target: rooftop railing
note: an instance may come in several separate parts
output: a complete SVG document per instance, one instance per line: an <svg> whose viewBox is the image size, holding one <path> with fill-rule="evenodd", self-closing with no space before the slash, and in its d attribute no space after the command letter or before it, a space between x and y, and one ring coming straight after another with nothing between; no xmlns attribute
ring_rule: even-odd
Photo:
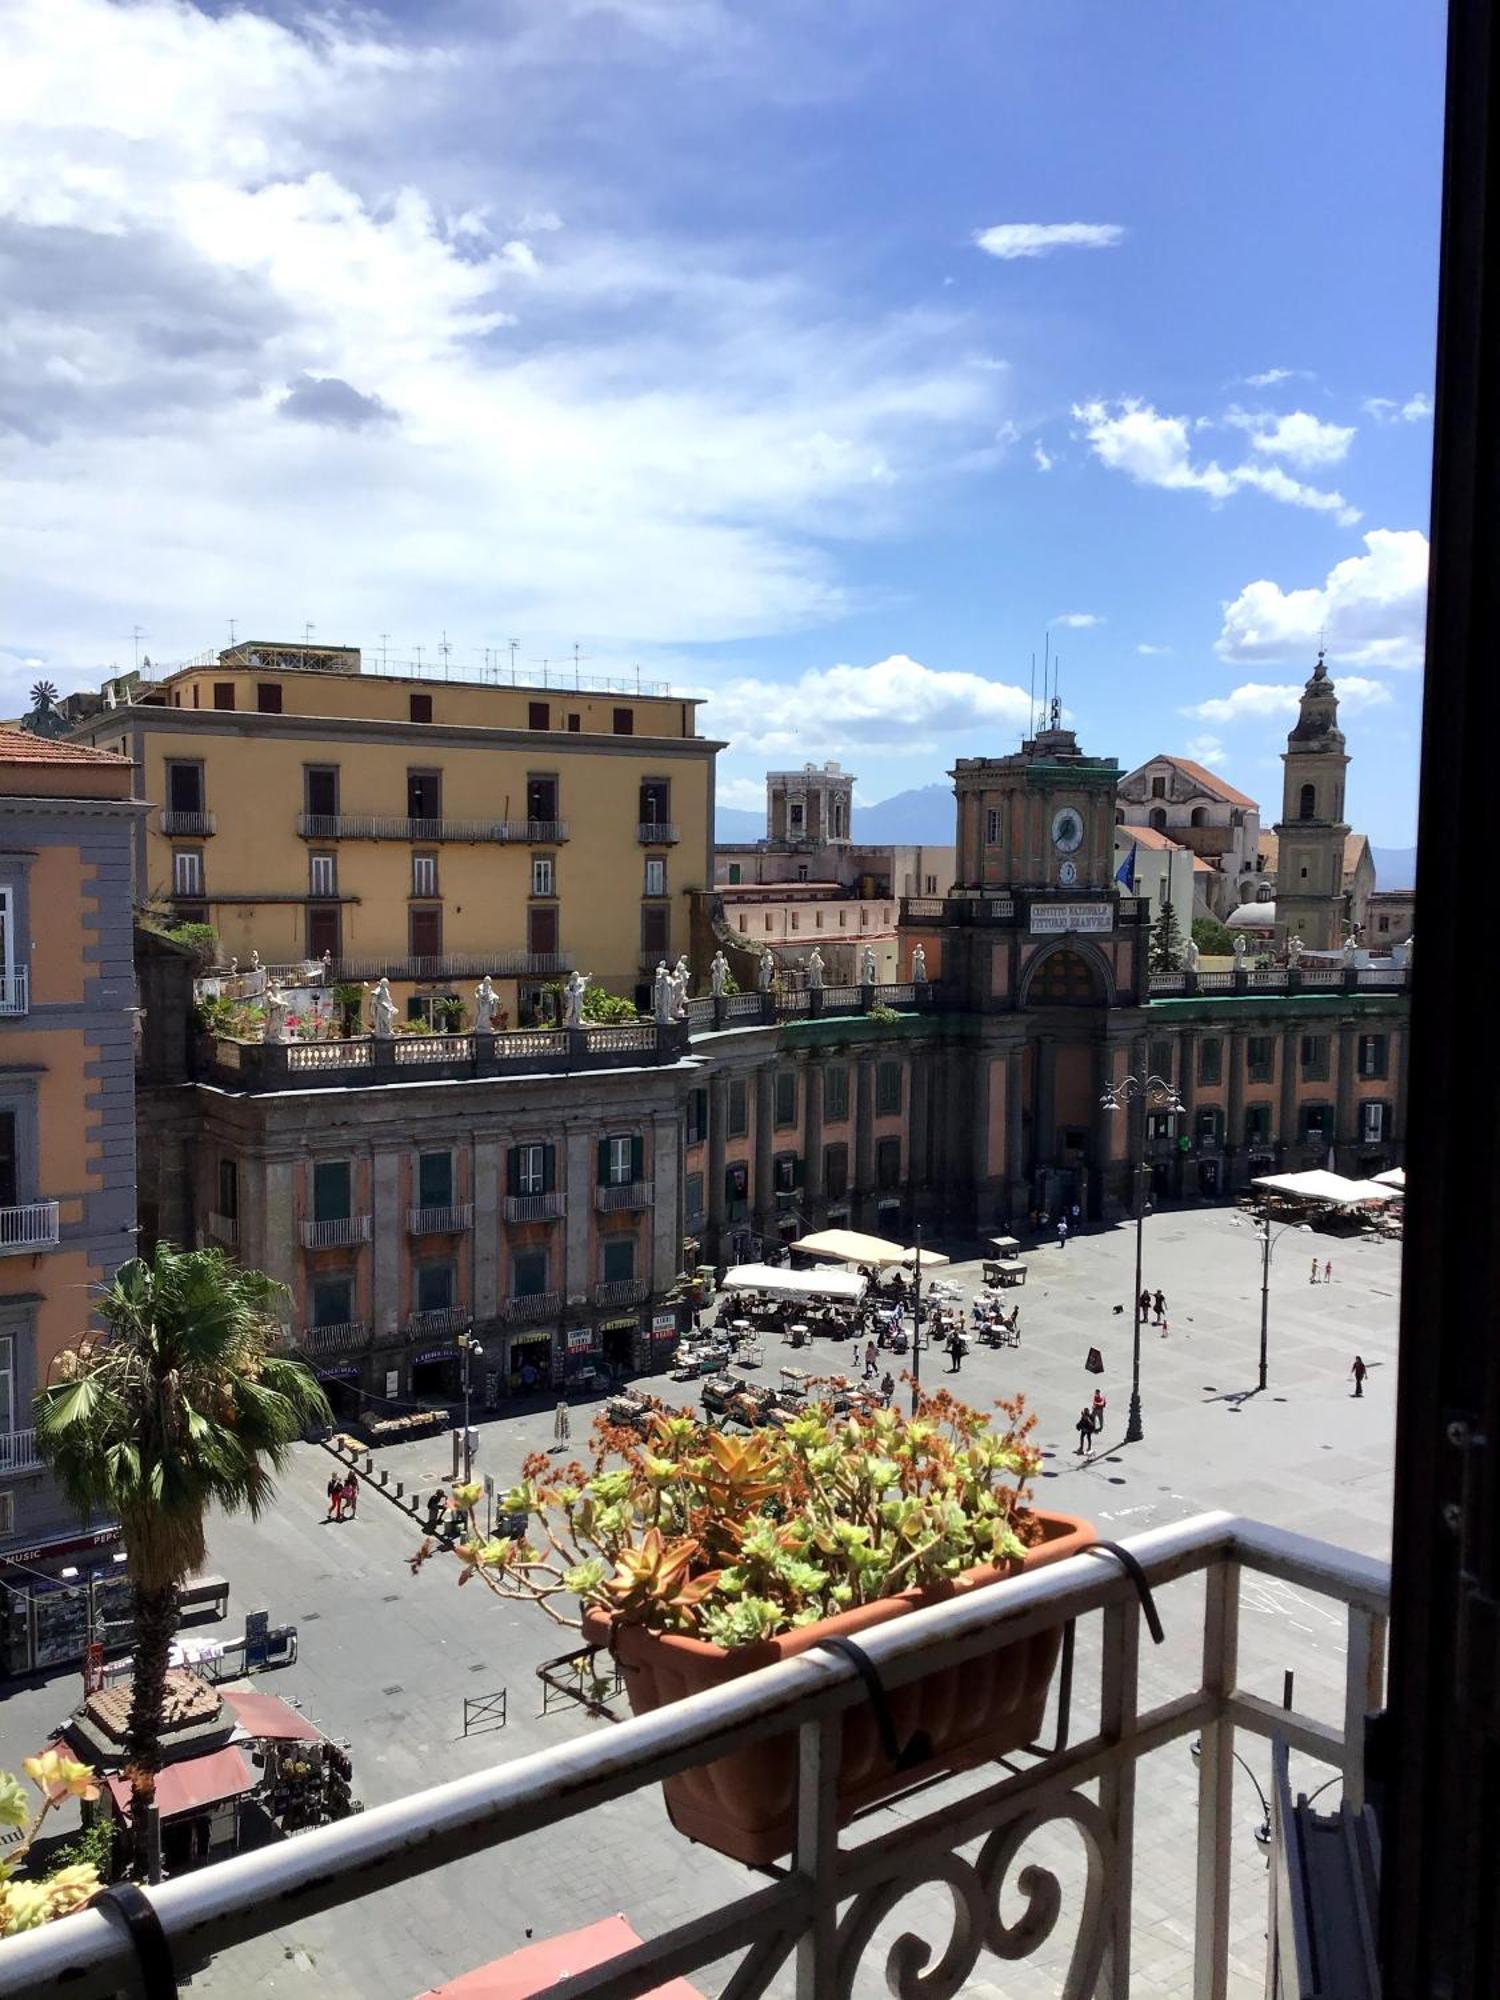
<svg viewBox="0 0 1500 2000"><path fill-rule="evenodd" d="M899 1811L840 1828L834 1780L844 1714L870 1702L863 1674L847 1656L820 1647L651 1713L500 1764L146 1890L177 1965L185 1967L477 1855L507 1850L496 1865L516 1881L532 1839L546 1852L588 1852L590 1813L677 1774L796 1731L800 1800L791 1865L771 1879L745 1872L714 1904L564 1982L569 2000L624 2000L718 1967L714 1990L744 2000L778 1991L818 2000L885 1978L897 1990L956 1994L988 1984L1031 1990L1017 1964L1072 1938L1064 1991L1077 1999L1170 1991L1216 2000L1229 1989L1236 1740L1266 1739L1327 1767L1352 1813L1364 1806L1364 1717L1381 1705L1389 1578L1385 1564L1221 1512L1139 1533L1123 1541L1173 1638L1173 1674L1152 1670L1154 1701L1143 1704L1141 1627L1147 1616L1134 1580L1108 1551L1087 1552L874 1627L860 1636L867 1663L888 1692L1061 1625L1078 1633L1077 1673L1059 1673L1054 1740L968 1774L932 1800L910 1794ZM1141 1840L1151 1897L1173 1893L1191 1930L1191 1971L1169 1989L1155 1967L1131 1985L1138 1779L1148 1755L1196 1740L1196 1862L1186 1882L1163 1878L1163 1849ZM1337 1720L1275 1703L1240 1684L1239 1624L1266 1602L1268 1581L1309 1593L1345 1631ZM0 1998L54 1991L89 2000L136 1988L135 1947L123 1924L93 1908L0 1943ZM1050 1831L1066 1830L1083 1850L1084 1869L1060 1878L1029 1843ZM904 1935L875 1934L899 1904ZM1013 1924L1000 1911L1020 1891L1025 1913Z"/></svg>

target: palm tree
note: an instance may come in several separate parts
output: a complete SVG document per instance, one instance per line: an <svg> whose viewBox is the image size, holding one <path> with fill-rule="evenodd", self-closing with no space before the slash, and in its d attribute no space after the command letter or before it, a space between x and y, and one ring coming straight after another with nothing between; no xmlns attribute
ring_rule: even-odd
<svg viewBox="0 0 1500 2000"><path fill-rule="evenodd" d="M278 1336L270 1308L280 1288L260 1272L242 1269L215 1250L182 1251L161 1243L150 1258L128 1261L102 1293L97 1308L106 1330L59 1356L53 1379L34 1397L37 1444L68 1499L83 1513L118 1517L136 1590L137 1641L125 1760L132 1786L132 1872L142 1878L149 1868L151 1806L161 1762L160 1735L169 1651L179 1621L179 1587L205 1560L205 1517L211 1504L260 1516L292 1443L312 1424L329 1420L326 1398L306 1366L274 1351Z"/></svg>

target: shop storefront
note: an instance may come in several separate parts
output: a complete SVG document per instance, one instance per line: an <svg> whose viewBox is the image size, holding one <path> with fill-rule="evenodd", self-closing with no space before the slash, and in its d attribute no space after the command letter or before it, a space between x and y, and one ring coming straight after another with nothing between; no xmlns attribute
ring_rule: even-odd
<svg viewBox="0 0 1500 2000"><path fill-rule="evenodd" d="M508 1394L523 1396L544 1391L553 1385L554 1378L553 1355L553 1338L550 1331L538 1330L509 1335L504 1374Z"/></svg>
<svg viewBox="0 0 1500 2000"><path fill-rule="evenodd" d="M132 1644L134 1628L134 1593L126 1569L119 1527L112 1527L0 1555L0 1585L4 1588L0 1613L0 1672L11 1675L81 1663L91 1643L115 1652Z"/></svg>
<svg viewBox="0 0 1500 2000"><path fill-rule="evenodd" d="M320 1366L317 1371L319 1383L328 1399L335 1425L356 1418L360 1412L364 1399L361 1387L359 1368L355 1363Z"/></svg>
<svg viewBox="0 0 1500 2000"><path fill-rule="evenodd" d="M641 1330L641 1316L638 1312L613 1316L603 1321L599 1329L599 1343L603 1367L612 1381L640 1369Z"/></svg>
<svg viewBox="0 0 1500 2000"><path fill-rule="evenodd" d="M597 1330L589 1325L567 1327L564 1336L564 1372L563 1385L565 1393L589 1393L598 1385L604 1365Z"/></svg>
<svg viewBox="0 0 1500 2000"><path fill-rule="evenodd" d="M413 1398L452 1401L462 1396L461 1353L456 1343L446 1343L423 1349L412 1357L410 1372L410 1392Z"/></svg>
<svg viewBox="0 0 1500 2000"><path fill-rule="evenodd" d="M667 1367L680 1337L681 1318L677 1308L663 1308L642 1317L642 1355L639 1365L642 1371L654 1374L663 1372Z"/></svg>

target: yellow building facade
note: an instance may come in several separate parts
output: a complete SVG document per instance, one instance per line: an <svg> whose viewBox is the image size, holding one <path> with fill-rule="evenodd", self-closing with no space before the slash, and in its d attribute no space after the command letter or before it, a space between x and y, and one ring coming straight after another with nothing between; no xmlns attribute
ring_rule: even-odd
<svg viewBox="0 0 1500 2000"><path fill-rule="evenodd" d="M386 974L413 1016L439 994L456 993L469 1005L473 980L491 973L512 1021L534 1010L541 986L578 967L615 993L636 996L659 959L687 950L689 894L711 881L714 743L695 735L695 702L636 689L576 690L454 682L360 672L357 653L339 651L335 668L297 666L298 649L239 647L168 677L127 707L107 710L80 726L78 739L134 758L153 809L137 835L136 894L142 903L217 931L222 963L289 965L328 958L337 977L365 982Z"/></svg>

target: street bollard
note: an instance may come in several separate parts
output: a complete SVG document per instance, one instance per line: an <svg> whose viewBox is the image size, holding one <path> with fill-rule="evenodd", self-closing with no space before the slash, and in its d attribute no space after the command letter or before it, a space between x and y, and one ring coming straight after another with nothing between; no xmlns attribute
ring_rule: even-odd
<svg viewBox="0 0 1500 2000"><path fill-rule="evenodd" d="M395 1496L397 1500L402 1500L404 1493L404 1482L397 1481L395 1487Z"/></svg>
<svg viewBox="0 0 1500 2000"><path fill-rule="evenodd" d="M379 1483L383 1490L388 1486L389 1478L389 1474L387 1469L381 1468L378 1474Z"/></svg>

